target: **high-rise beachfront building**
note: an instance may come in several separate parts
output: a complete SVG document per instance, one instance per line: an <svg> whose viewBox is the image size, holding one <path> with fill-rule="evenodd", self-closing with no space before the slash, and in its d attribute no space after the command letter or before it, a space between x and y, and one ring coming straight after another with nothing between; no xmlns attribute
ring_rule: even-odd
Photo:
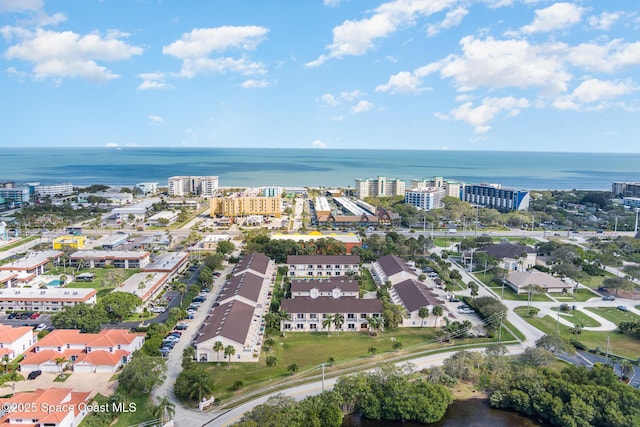
<svg viewBox="0 0 640 427"><path fill-rule="evenodd" d="M612 185L612 191L615 196L628 197L640 197L640 182L614 182Z"/></svg>
<svg viewBox="0 0 640 427"><path fill-rule="evenodd" d="M530 195L529 191L523 190L518 190L507 188L502 188L500 184L468 184L464 186L463 196L463 200L475 205L482 207L495 209L502 212L514 210L528 210L530 199Z"/></svg>
<svg viewBox="0 0 640 427"><path fill-rule="evenodd" d="M39 185L35 186L34 191L37 196L52 196L50 197L59 196L65 196L69 195L73 193L73 187L72 183L68 182L66 183L57 184L49 185Z"/></svg>
<svg viewBox="0 0 640 427"><path fill-rule="evenodd" d="M412 179L410 182L410 189L425 187L443 188L445 191L445 196L454 197L462 200L462 191L464 187L464 183L460 181L454 180L436 176L430 179Z"/></svg>
<svg viewBox="0 0 640 427"><path fill-rule="evenodd" d="M446 194L445 189L441 187L419 187L407 190L405 194L405 203L414 206L419 209L426 211L439 208L444 207L443 201L442 201Z"/></svg>
<svg viewBox="0 0 640 427"><path fill-rule="evenodd" d="M400 195L404 196L405 192L405 182L399 179L388 179L382 176L378 176L377 178L373 179L366 178L362 179L355 179L355 193L358 198L373 197L381 197L396 196Z"/></svg>
<svg viewBox="0 0 640 427"><path fill-rule="evenodd" d="M219 176L175 176L168 179L168 191L170 196L199 195L203 197L213 197L217 192Z"/></svg>

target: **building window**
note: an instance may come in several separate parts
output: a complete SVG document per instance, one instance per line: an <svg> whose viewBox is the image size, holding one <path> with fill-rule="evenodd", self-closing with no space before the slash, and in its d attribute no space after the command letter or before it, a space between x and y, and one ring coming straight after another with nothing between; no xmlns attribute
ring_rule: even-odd
<svg viewBox="0 0 640 427"><path fill-rule="evenodd" d="M317 319L317 314L315 313L311 313L310 315L309 313L309 318L312 319Z"/></svg>
<svg viewBox="0 0 640 427"><path fill-rule="evenodd" d="M298 329L304 329L304 325L302 324L297 324L296 327Z"/></svg>
<svg viewBox="0 0 640 427"><path fill-rule="evenodd" d="M347 319L355 319L355 314L351 313L347 314Z"/></svg>
<svg viewBox="0 0 640 427"><path fill-rule="evenodd" d="M310 329L315 329L313 330L317 329L317 325L315 324L310 324Z"/></svg>
<svg viewBox="0 0 640 427"><path fill-rule="evenodd" d="M348 330L355 330L355 324L351 323L349 323L348 326Z"/></svg>
<svg viewBox="0 0 640 427"><path fill-rule="evenodd" d="M303 319L305 318L303 313L297 313L296 316L297 319Z"/></svg>

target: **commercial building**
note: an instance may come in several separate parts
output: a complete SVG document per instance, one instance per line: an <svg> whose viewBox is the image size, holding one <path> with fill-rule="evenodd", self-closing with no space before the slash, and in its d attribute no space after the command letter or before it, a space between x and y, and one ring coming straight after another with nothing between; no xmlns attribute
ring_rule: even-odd
<svg viewBox="0 0 640 427"><path fill-rule="evenodd" d="M219 178L218 176L176 176L168 178L168 191L170 196L199 195L203 197L212 197L215 195L218 188Z"/></svg>
<svg viewBox="0 0 640 427"><path fill-rule="evenodd" d="M58 237L53 240L53 250L63 250L67 249L72 250L76 250L83 249L86 244L86 236L78 235L67 235Z"/></svg>
<svg viewBox="0 0 640 427"><path fill-rule="evenodd" d="M200 250L198 249L209 251L215 251L217 248L219 242L224 241L231 241L232 236L225 234L218 234L214 235L206 235L201 241L198 245L191 250Z"/></svg>
<svg viewBox="0 0 640 427"><path fill-rule="evenodd" d="M444 207L443 200L446 194L445 189L436 187L419 187L407 190L405 194L405 203L413 206L421 210L426 211Z"/></svg>
<svg viewBox="0 0 640 427"><path fill-rule="evenodd" d="M73 184L69 182L65 183L50 185L39 185L35 186L34 191L36 195L41 197L46 196L54 197L55 196L65 196L69 195L73 193Z"/></svg>
<svg viewBox="0 0 640 427"><path fill-rule="evenodd" d="M140 221L144 220L146 216L153 208L153 204L159 201L159 199L154 200L146 200L129 206L123 207L115 208L110 212L118 218L125 221L132 219L136 221Z"/></svg>
<svg viewBox="0 0 640 427"><path fill-rule="evenodd" d="M290 277L307 277L334 276L359 275L360 271L360 257L355 255L289 255L287 258L288 273Z"/></svg>
<svg viewBox="0 0 640 427"><path fill-rule="evenodd" d="M283 191L283 187L264 187L261 189L261 193L263 197L281 197Z"/></svg>
<svg viewBox="0 0 640 427"><path fill-rule="evenodd" d="M235 217L253 215L260 215L273 216L277 218L281 217L283 209L282 206L282 199L279 197L213 197L210 201L210 217L220 216L229 217Z"/></svg>
<svg viewBox="0 0 640 427"><path fill-rule="evenodd" d="M45 289L31 288L9 288L5 289L0 289L0 311L22 311L55 312L60 311L67 306L72 306L83 303L86 304L95 304L97 291L91 288L49 288Z"/></svg>
<svg viewBox="0 0 640 427"><path fill-rule="evenodd" d="M612 185L612 191L615 197L640 197L640 182L614 182Z"/></svg>
<svg viewBox="0 0 640 427"><path fill-rule="evenodd" d="M6 204L10 207L19 206L30 201L30 191L28 187L5 187L0 189L0 198L4 199Z"/></svg>
<svg viewBox="0 0 640 427"><path fill-rule="evenodd" d="M476 252L484 252L499 261L499 267L509 271L523 271L531 269L535 266L537 257L536 250L532 247L520 244L506 243L500 243L477 249ZM471 262L472 251L463 251L462 261L467 264Z"/></svg>
<svg viewBox="0 0 640 427"><path fill-rule="evenodd" d="M623 204L625 207L634 208L640 208L640 197L624 197L623 200Z"/></svg>
<svg viewBox="0 0 640 427"><path fill-rule="evenodd" d="M531 270L529 271L512 271L508 273L506 280L506 284L514 290L517 294L528 293L530 286L535 286L543 289L544 292L551 293L573 293L573 285L550 275L536 270Z"/></svg>
<svg viewBox="0 0 640 427"><path fill-rule="evenodd" d="M388 179L382 176L378 176L377 178L373 179L366 178L362 179L355 179L355 193L358 198L362 199L366 197L383 197L404 195L405 191L405 182L399 179Z"/></svg>
<svg viewBox="0 0 640 427"><path fill-rule="evenodd" d="M525 210L529 209L530 195L529 191L503 188L498 184L470 184L464 186L463 195L463 200L475 205L487 208L491 208L503 212L514 210Z"/></svg>
<svg viewBox="0 0 640 427"><path fill-rule="evenodd" d="M79 330L73 329L56 329L40 340L25 354L25 358L20 363L20 369L23 373L38 370L45 372L60 372L61 368L59 360L63 358L73 371L86 373L101 372L113 373L130 361L132 353L141 348L145 340L145 333L132 333L128 330L122 329L106 329L96 333L83 333Z"/></svg>
<svg viewBox="0 0 640 427"><path fill-rule="evenodd" d="M173 211L162 211L153 215L147 219L147 224L150 226L166 226L174 223L178 218L178 213Z"/></svg>

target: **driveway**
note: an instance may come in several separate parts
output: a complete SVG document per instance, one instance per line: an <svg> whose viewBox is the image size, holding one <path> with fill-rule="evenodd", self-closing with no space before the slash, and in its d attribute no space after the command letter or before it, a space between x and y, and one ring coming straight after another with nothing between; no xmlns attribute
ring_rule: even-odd
<svg viewBox="0 0 640 427"><path fill-rule="evenodd" d="M43 372L39 377L34 380L26 380L27 372L20 372L26 379L15 383L15 392L32 391L39 388L71 388L75 391L80 391L89 392L92 397L97 393L107 396L111 395L115 392L118 382L110 379L115 375L112 373L85 373L73 372L69 378L63 382L53 382L58 374L56 373ZM12 392L10 382L8 386L0 387L0 395L6 395Z"/></svg>

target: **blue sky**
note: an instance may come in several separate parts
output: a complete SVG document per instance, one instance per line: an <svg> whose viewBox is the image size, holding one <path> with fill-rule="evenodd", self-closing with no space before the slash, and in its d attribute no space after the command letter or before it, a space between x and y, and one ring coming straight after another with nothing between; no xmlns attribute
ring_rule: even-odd
<svg viewBox="0 0 640 427"><path fill-rule="evenodd" d="M0 92L2 101L0 146L122 146L352 148L454 150L493 150L639 153L640 10L636 0L585 1L505 0L272 0L268 1L72 0L0 0Z"/></svg>

